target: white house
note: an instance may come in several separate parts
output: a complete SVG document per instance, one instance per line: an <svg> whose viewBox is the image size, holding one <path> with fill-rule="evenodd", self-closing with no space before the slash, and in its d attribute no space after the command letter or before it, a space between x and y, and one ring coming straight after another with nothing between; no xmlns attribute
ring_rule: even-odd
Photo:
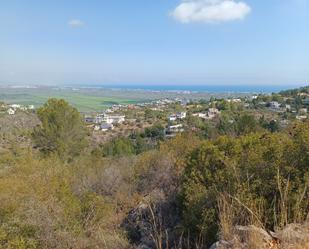
<svg viewBox="0 0 309 249"><path fill-rule="evenodd" d="M275 109L279 109L280 107L280 103L279 103L276 101L272 101L268 104L270 104L270 108Z"/></svg>
<svg viewBox="0 0 309 249"><path fill-rule="evenodd" d="M166 131L166 132L170 134L173 133L179 133L184 131L183 126L182 124L176 124L178 125L168 126L168 127Z"/></svg>
<svg viewBox="0 0 309 249"><path fill-rule="evenodd" d="M170 115L168 119L170 120L168 121L176 121L177 120L177 116L175 115Z"/></svg>
<svg viewBox="0 0 309 249"><path fill-rule="evenodd" d="M209 108L208 113L213 114L211 115L216 115L220 113L220 111L216 108Z"/></svg>
<svg viewBox="0 0 309 249"><path fill-rule="evenodd" d="M10 107L7 111L8 114L10 115L14 115L15 114L15 110L11 108Z"/></svg>
<svg viewBox="0 0 309 249"><path fill-rule="evenodd" d="M298 111L301 113L307 113L307 108L302 108Z"/></svg>
<svg viewBox="0 0 309 249"><path fill-rule="evenodd" d="M186 117L186 112L178 112L176 115L178 119L185 119Z"/></svg>
<svg viewBox="0 0 309 249"><path fill-rule="evenodd" d="M205 113L196 113L194 114L193 115L193 116L205 119L207 118L207 114Z"/></svg>
<svg viewBox="0 0 309 249"><path fill-rule="evenodd" d="M17 104L14 104L10 105L11 108L16 109L20 109L21 107L21 105Z"/></svg>
<svg viewBox="0 0 309 249"><path fill-rule="evenodd" d="M236 103L240 103L243 101L239 98L235 98L231 99L229 99L226 101L230 103L231 102Z"/></svg>
<svg viewBox="0 0 309 249"><path fill-rule="evenodd" d="M113 130L114 128L113 124L104 123L100 125L100 129L103 131Z"/></svg>
<svg viewBox="0 0 309 249"><path fill-rule="evenodd" d="M93 121L97 124L98 124L102 123L104 118L104 114L100 114L95 117L95 121Z"/></svg>
<svg viewBox="0 0 309 249"><path fill-rule="evenodd" d="M103 119L103 123L104 122L108 124L119 124L125 121L125 116L123 115L104 115Z"/></svg>
<svg viewBox="0 0 309 249"><path fill-rule="evenodd" d="M212 119L215 118L219 113L220 115L220 111L216 108L209 108L208 112L207 113L207 117L208 119Z"/></svg>

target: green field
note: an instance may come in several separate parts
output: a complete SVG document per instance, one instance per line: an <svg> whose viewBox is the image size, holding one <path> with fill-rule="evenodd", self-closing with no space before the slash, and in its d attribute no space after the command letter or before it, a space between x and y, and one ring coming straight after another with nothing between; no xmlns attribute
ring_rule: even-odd
<svg viewBox="0 0 309 249"><path fill-rule="evenodd" d="M125 92L108 90L96 89L84 89L80 90L66 89L60 89L43 87L41 88L34 88L30 89L24 88L0 88L0 101L12 104L33 105L38 108L50 98L60 98L64 99L74 106L80 111L84 112L97 111L103 110L114 104L132 104L140 102L149 101L148 97L138 96L131 94L129 98Z"/></svg>
<svg viewBox="0 0 309 249"><path fill-rule="evenodd" d="M79 111L84 112L101 111L109 107L114 104L129 104L142 103L165 98L169 98L173 99L177 98L181 99L200 100L209 100L211 97L220 98L248 96L248 93L219 93L197 92L165 91L154 91L135 89L124 89L102 88L84 88L62 87L49 87L43 86L34 88L20 87L0 87L0 101L12 104L33 105L38 108L50 98L60 98L64 99L77 108Z"/></svg>

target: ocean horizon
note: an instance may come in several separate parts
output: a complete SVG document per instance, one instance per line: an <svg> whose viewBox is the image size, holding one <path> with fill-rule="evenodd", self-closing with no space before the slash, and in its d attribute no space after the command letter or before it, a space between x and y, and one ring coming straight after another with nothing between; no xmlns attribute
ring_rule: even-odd
<svg viewBox="0 0 309 249"><path fill-rule="evenodd" d="M283 90L291 89L303 86L305 85L150 85L128 84L113 84L115 85L107 84L96 84L94 85L80 85L78 86L76 85L73 87L93 88L121 89L134 90L162 91L182 91L199 92L222 93L226 92L233 93L275 93L279 92Z"/></svg>

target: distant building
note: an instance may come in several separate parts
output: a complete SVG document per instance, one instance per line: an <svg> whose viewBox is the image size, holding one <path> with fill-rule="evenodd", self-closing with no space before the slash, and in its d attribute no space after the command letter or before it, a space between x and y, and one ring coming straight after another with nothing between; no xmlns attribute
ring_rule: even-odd
<svg viewBox="0 0 309 249"><path fill-rule="evenodd" d="M92 117L85 117L85 122L88 123L95 123L95 121L96 119Z"/></svg>
<svg viewBox="0 0 309 249"><path fill-rule="evenodd" d="M220 111L218 109L214 108L210 108L206 113L197 113L193 114L193 116L198 117L204 119L211 119L215 118L219 113L220 115Z"/></svg>
<svg viewBox="0 0 309 249"><path fill-rule="evenodd" d="M204 119L206 119L207 118L207 114L205 113L194 113L193 116L198 117Z"/></svg>
<svg viewBox="0 0 309 249"><path fill-rule="evenodd" d="M176 121L178 119L182 119L186 118L186 114L187 116L186 112L179 112L175 114L171 114L168 118L169 121Z"/></svg>
<svg viewBox="0 0 309 249"><path fill-rule="evenodd" d="M207 113L207 119L211 119L215 118L219 113L220 115L220 111L216 108L209 108L209 109Z"/></svg>
<svg viewBox="0 0 309 249"><path fill-rule="evenodd" d="M105 114L104 116L104 114L100 114L95 117L95 121L93 121L97 124L99 124L103 122Z"/></svg>
<svg viewBox="0 0 309 249"><path fill-rule="evenodd" d="M304 99L303 102L304 105L309 105L309 98L308 97Z"/></svg>
<svg viewBox="0 0 309 249"><path fill-rule="evenodd" d="M17 104L14 104L10 105L11 108L16 109L20 109L21 107L21 105Z"/></svg>
<svg viewBox="0 0 309 249"><path fill-rule="evenodd" d="M305 115L298 115L297 114L296 119L301 120L307 119L307 116Z"/></svg>
<svg viewBox="0 0 309 249"><path fill-rule="evenodd" d="M176 115L176 116L178 119L182 119L186 118L186 112L178 112Z"/></svg>
<svg viewBox="0 0 309 249"><path fill-rule="evenodd" d="M125 120L125 116L123 115L104 115L103 118L102 122L109 124L119 124L124 122Z"/></svg>
<svg viewBox="0 0 309 249"><path fill-rule="evenodd" d="M106 109L105 112L106 113L113 113L113 110L109 108L110 109Z"/></svg>
<svg viewBox="0 0 309 249"><path fill-rule="evenodd" d="M100 125L100 129L103 131L113 130L114 128L113 124L105 123L104 123Z"/></svg>
<svg viewBox="0 0 309 249"><path fill-rule="evenodd" d="M299 113L307 113L307 108L301 108L300 110L299 108Z"/></svg>
<svg viewBox="0 0 309 249"><path fill-rule="evenodd" d="M272 101L269 103L270 107L270 108L275 109L279 109L280 107L280 103L279 103L276 101Z"/></svg>
<svg viewBox="0 0 309 249"><path fill-rule="evenodd" d="M210 113L214 115L216 115L220 113L220 111L216 108L209 108L208 113Z"/></svg>
<svg viewBox="0 0 309 249"><path fill-rule="evenodd" d="M242 100L238 98L234 98L232 99L228 99L227 102L228 102L231 103L229 102L237 103L241 103L242 101Z"/></svg>
<svg viewBox="0 0 309 249"><path fill-rule="evenodd" d="M298 93L297 95L303 97L304 96L308 96L309 94L308 93L300 92L302 93Z"/></svg>
<svg viewBox="0 0 309 249"><path fill-rule="evenodd" d="M167 137L172 137L176 135L177 133L181 133L184 132L184 129L182 124L178 124L176 125L168 126L165 132Z"/></svg>
<svg viewBox="0 0 309 249"><path fill-rule="evenodd" d="M15 110L11 108L10 107L7 111L8 114L10 115L14 115L15 114Z"/></svg>
<svg viewBox="0 0 309 249"><path fill-rule="evenodd" d="M177 120L177 116L173 114L174 115L170 115L168 119L170 121L176 121Z"/></svg>

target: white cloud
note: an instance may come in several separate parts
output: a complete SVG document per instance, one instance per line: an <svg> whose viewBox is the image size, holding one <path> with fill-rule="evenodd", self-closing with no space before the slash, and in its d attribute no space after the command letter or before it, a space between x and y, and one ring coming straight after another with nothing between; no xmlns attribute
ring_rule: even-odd
<svg viewBox="0 0 309 249"><path fill-rule="evenodd" d="M232 0L184 0L172 11L171 16L178 21L184 23L198 22L207 23L216 23L225 22L244 19L251 11L251 9L249 5L242 1Z"/></svg>
<svg viewBox="0 0 309 249"><path fill-rule="evenodd" d="M86 24L82 21L77 19L73 19L68 21L68 25L72 28L79 28L84 26Z"/></svg>

